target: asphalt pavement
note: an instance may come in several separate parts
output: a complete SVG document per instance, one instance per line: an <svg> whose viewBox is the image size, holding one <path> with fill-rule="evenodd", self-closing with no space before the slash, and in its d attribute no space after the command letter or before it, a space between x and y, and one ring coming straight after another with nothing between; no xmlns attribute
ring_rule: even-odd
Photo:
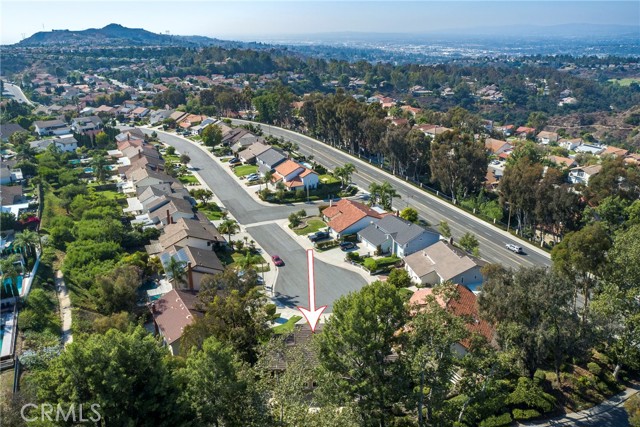
<svg viewBox="0 0 640 427"><path fill-rule="evenodd" d="M449 223L453 236L458 239L467 232L474 234L480 243L480 256L490 262L503 264L508 267L517 268L521 266L551 266L549 254L522 241L514 238L504 231L471 215L452 205L447 203L380 169L317 140L298 133L277 127L261 124L261 128L265 134L284 138L298 144L303 155L313 155L315 161L330 169L351 162L356 166L357 171L352 178L353 183L366 191L372 182L381 183L388 180L402 197L394 201L394 208L401 209L411 205L419 212L420 216L436 227L442 219ZM522 247L524 254L516 254L504 248L508 242ZM250 123L247 121L233 119L234 124Z"/></svg>
<svg viewBox="0 0 640 427"><path fill-rule="evenodd" d="M188 154L191 159L190 164L238 222L249 232L254 240L270 255L278 254L284 261L286 266L273 268L278 268L277 280L273 290L276 298L284 306L293 308L299 306L308 307L308 293L306 251L278 225L270 222L286 218L292 213L304 208L310 214L317 208L317 204L278 205L264 206L252 198L242 186L240 182L223 170L223 166L214 160L197 144L171 134L156 130L160 141L173 146L182 154ZM326 312L330 312L334 301L340 296L361 288L367 283L360 275L337 266L328 264L316 259L315 264L317 290L316 295L316 306L328 305ZM142 128L143 132L150 133L154 130Z"/></svg>
<svg viewBox="0 0 640 427"><path fill-rule="evenodd" d="M26 98L20 87L17 86L10 83L4 82L4 91L12 95L12 99L17 101L23 103L33 106L33 103Z"/></svg>

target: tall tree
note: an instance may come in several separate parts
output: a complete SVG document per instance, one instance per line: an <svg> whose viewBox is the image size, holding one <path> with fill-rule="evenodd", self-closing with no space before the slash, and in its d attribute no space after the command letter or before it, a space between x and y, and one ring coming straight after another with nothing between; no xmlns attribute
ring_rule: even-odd
<svg viewBox="0 0 640 427"><path fill-rule="evenodd" d="M195 426L262 426L268 423L266 404L256 385L255 378L248 365L239 358L232 347L211 337L205 340L201 349L192 351L187 358L186 366L180 369L178 374L184 380L184 386L179 400L191 410L194 415Z"/></svg>
<svg viewBox="0 0 640 427"><path fill-rule="evenodd" d="M58 402L67 408L69 404L84 405L86 410L89 404L99 404L97 410L104 418L103 423L110 425L163 426L173 426L182 423L184 413L177 401L177 387L172 373L169 368L166 349L160 346L157 340L141 327L124 332L113 329L107 331L104 335L98 334L75 340L46 369L36 373L36 379L38 397L41 401L53 403L54 408Z"/></svg>
<svg viewBox="0 0 640 427"><path fill-rule="evenodd" d="M431 152L430 167L433 181L437 182L442 190L448 193L452 199L464 198L469 194L479 191L486 175L488 160L483 142L474 140L473 135L456 131L447 131L437 136L431 146Z"/></svg>
<svg viewBox="0 0 640 427"><path fill-rule="evenodd" d="M172 256L170 258L165 266L165 271L169 280L173 282L175 288L184 288L187 284L186 276L187 274L186 270L187 264L185 261L181 261L176 258Z"/></svg>
<svg viewBox="0 0 640 427"><path fill-rule="evenodd" d="M398 390L405 384L400 374L401 364L392 362L388 360L399 340L398 331L404 323L405 315L403 303L394 286L384 283L376 282L363 288L358 292L352 293L337 300L334 306L334 314L327 322L322 333L318 336L320 361L323 367L338 375L335 386L337 391L345 393L357 402L359 413L368 424L387 425L391 407L399 398Z"/></svg>
<svg viewBox="0 0 640 427"><path fill-rule="evenodd" d="M218 226L218 230L223 234L227 234L229 243L231 242L231 235L234 234L239 231L239 227L238 222L232 219L226 219Z"/></svg>

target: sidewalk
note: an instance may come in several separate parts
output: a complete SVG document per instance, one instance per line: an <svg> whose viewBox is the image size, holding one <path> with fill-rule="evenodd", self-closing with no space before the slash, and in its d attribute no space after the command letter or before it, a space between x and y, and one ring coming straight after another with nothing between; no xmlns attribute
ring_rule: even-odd
<svg viewBox="0 0 640 427"><path fill-rule="evenodd" d="M72 316L70 299L66 285L64 281L62 272L57 270L55 279L56 291L58 296L60 309L60 313L62 320L62 343L65 347L73 341L71 325L72 323Z"/></svg>
<svg viewBox="0 0 640 427"><path fill-rule="evenodd" d="M609 420L598 420L613 410L623 405L631 397L640 392L640 384L635 384L622 392L605 401L598 405L586 410L568 414L538 423L518 423L518 425L529 427L565 427L574 426L580 422L584 423L589 422L594 426L617 425L625 426L622 424L611 424Z"/></svg>

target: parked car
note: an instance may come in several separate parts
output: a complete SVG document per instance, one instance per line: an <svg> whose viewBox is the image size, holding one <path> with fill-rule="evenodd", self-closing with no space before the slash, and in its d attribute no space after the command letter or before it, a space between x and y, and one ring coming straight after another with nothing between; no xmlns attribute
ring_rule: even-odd
<svg viewBox="0 0 640 427"><path fill-rule="evenodd" d="M307 236L311 242L316 242L330 237L330 233L322 231L318 231Z"/></svg>
<svg viewBox="0 0 640 427"><path fill-rule="evenodd" d="M253 181L261 179L259 174L251 174L245 177L249 181Z"/></svg>
<svg viewBox="0 0 640 427"><path fill-rule="evenodd" d="M341 251L345 251L356 248L356 244L353 242L343 242L339 244Z"/></svg>
<svg viewBox="0 0 640 427"><path fill-rule="evenodd" d="M272 260L276 266L284 266L284 261L277 255L273 255L272 258Z"/></svg>
<svg viewBox="0 0 640 427"><path fill-rule="evenodd" d="M511 243L505 245L505 246L508 250L512 251L517 254L523 253L522 250L522 248L514 244L509 244Z"/></svg>
<svg viewBox="0 0 640 427"><path fill-rule="evenodd" d="M232 167L241 164L241 161L239 159L235 158L234 158L229 161L229 165Z"/></svg>

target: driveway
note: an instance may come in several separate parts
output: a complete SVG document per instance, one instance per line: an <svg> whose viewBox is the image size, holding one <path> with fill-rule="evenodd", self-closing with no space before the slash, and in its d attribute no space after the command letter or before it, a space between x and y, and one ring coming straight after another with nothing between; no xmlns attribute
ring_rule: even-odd
<svg viewBox="0 0 640 427"><path fill-rule="evenodd" d="M279 269L274 289L276 299L284 306L294 308L298 306L308 307L308 297L307 269L305 249L273 221L286 219L290 214L304 208L311 215L317 208L317 204L264 206L253 199L236 179L226 172L220 164L213 159L199 146L182 138L160 131L156 131L161 142L174 146L181 154L189 154L191 166L198 169L197 173L215 194L238 222L244 226L258 244L270 255L276 254L281 256L285 263L285 267L274 267ZM325 263L316 259L315 263L317 291L316 305L329 305L326 311L331 311L333 302L340 296L361 288L367 283L360 275L337 266ZM141 129L147 133L152 133L150 129Z"/></svg>

